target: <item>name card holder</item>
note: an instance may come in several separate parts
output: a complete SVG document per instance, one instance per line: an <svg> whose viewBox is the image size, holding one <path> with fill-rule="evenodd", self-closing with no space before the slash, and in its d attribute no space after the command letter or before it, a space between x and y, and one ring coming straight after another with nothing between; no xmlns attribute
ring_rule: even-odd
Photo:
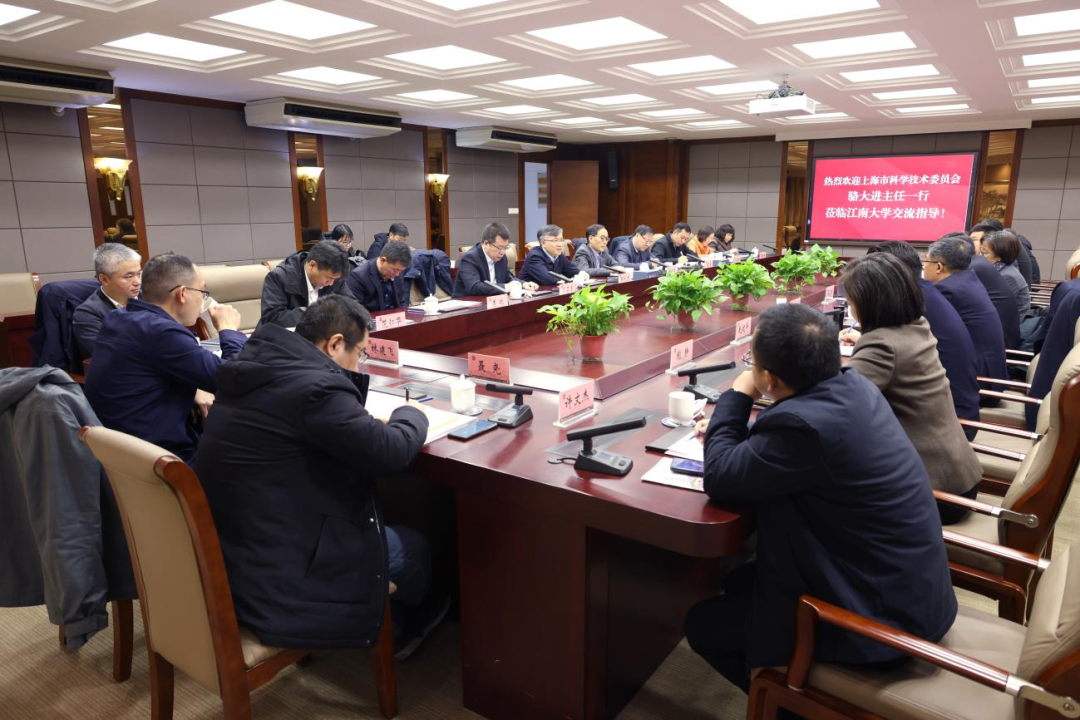
<svg viewBox="0 0 1080 720"><path fill-rule="evenodd" d="M836 285L828 285L825 290L825 301L831 301L835 299Z"/></svg>
<svg viewBox="0 0 1080 720"><path fill-rule="evenodd" d="M693 345L694 341L691 339L673 346L670 348L669 367L666 374L676 375L678 371L694 365L693 360Z"/></svg>
<svg viewBox="0 0 1080 720"><path fill-rule="evenodd" d="M795 297L791 299L790 303L793 304L802 304L802 298L800 297Z"/></svg>
<svg viewBox="0 0 1080 720"><path fill-rule="evenodd" d="M598 414L598 409L595 403L595 381L590 380L583 384L559 393L558 402L559 411L557 421L553 422L554 427L567 428Z"/></svg>
<svg viewBox="0 0 1080 720"><path fill-rule="evenodd" d="M506 384L511 384L510 375L510 363L508 359L503 357L486 355L470 352L468 356L469 366L469 375L484 378Z"/></svg>
<svg viewBox="0 0 1080 720"><path fill-rule="evenodd" d="M375 328L376 332L403 326L408 323L405 310L400 312L392 313L378 316L375 318L376 326Z"/></svg>
<svg viewBox="0 0 1080 720"><path fill-rule="evenodd" d="M753 317L741 320L736 323L736 327L735 338L732 345L741 345L747 343L752 338L753 322Z"/></svg>
<svg viewBox="0 0 1080 720"><path fill-rule="evenodd" d="M572 294L576 291L577 285L573 282L566 282L557 284L557 290L559 296L565 295Z"/></svg>
<svg viewBox="0 0 1080 720"><path fill-rule="evenodd" d="M368 362L380 365L384 365L397 368L401 367L399 357L399 343L396 341L377 338L369 336L367 347Z"/></svg>
<svg viewBox="0 0 1080 720"><path fill-rule="evenodd" d="M619 273L617 276L617 282L622 283L629 282L633 280L633 272L628 272L624 273Z"/></svg>
<svg viewBox="0 0 1080 720"><path fill-rule="evenodd" d="M486 299L486 310L495 309L509 306L510 299L508 295L504 294L498 294L500 295L488 296Z"/></svg>

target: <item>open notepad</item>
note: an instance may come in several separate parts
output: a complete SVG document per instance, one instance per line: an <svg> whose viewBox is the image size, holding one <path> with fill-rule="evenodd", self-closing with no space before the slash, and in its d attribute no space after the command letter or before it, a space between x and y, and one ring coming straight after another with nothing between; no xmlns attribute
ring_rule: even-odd
<svg viewBox="0 0 1080 720"><path fill-rule="evenodd" d="M422 406L420 408L428 418L429 424L428 432L425 444L439 439L456 429L473 422L474 418L432 407ZM394 410L406 404L404 397L369 390L365 406L369 413L380 418L388 419Z"/></svg>
<svg viewBox="0 0 1080 720"><path fill-rule="evenodd" d="M672 458L664 458L642 476L642 481L696 491L703 492L703 477L676 473L671 470Z"/></svg>
<svg viewBox="0 0 1080 720"><path fill-rule="evenodd" d="M684 438L673 444L664 453L670 456L703 462L704 460L703 446L701 442L697 440L693 431L691 429Z"/></svg>

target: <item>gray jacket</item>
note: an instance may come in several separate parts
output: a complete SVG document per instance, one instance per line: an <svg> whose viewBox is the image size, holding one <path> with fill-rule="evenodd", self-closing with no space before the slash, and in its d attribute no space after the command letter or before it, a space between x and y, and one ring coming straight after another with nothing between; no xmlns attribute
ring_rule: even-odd
<svg viewBox="0 0 1080 720"><path fill-rule="evenodd" d="M68 649L80 648L92 635L108 626L107 601L135 598L136 590L121 522L103 468L76 436L81 425L100 425L77 383L61 370L46 367L0 369L0 606L15 607L46 604L51 623L64 625Z"/></svg>

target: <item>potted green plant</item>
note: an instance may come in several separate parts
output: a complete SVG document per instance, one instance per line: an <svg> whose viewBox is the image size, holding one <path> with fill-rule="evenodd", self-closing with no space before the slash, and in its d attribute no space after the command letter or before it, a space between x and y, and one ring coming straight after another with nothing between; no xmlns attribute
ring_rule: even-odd
<svg viewBox="0 0 1080 720"><path fill-rule="evenodd" d="M806 253L788 253L779 259L774 265L772 278L777 288L788 294L799 294L804 286L808 284L815 284L819 265L815 258Z"/></svg>
<svg viewBox="0 0 1080 720"><path fill-rule="evenodd" d="M834 252L831 246L824 248L817 244L810 248L809 255L814 259L818 266L818 273L823 276L832 277L836 276L840 267L847 264L839 260L839 253Z"/></svg>
<svg viewBox="0 0 1080 720"><path fill-rule="evenodd" d="M582 359L586 361L597 361L602 359L604 342L608 334L619 331L617 321L629 316L634 308L628 294L605 290L606 286L586 287L573 294L567 303L542 306L537 312L551 316L547 326L547 331L566 336L567 346L572 350L572 340L575 336L580 338Z"/></svg>
<svg viewBox="0 0 1080 720"><path fill-rule="evenodd" d="M727 299L723 294L723 287L719 282L707 276L700 270L671 273L660 277L658 283L651 288L652 301L648 306L650 310L660 310L659 319L674 318L679 326L685 329L692 329L703 312L711 315L713 306Z"/></svg>
<svg viewBox="0 0 1080 720"><path fill-rule="evenodd" d="M733 309L747 309L747 302L743 299L749 297L755 299L762 298L774 285L767 269L753 260L748 259L742 262L725 265L721 265L716 276L716 282L731 296Z"/></svg>

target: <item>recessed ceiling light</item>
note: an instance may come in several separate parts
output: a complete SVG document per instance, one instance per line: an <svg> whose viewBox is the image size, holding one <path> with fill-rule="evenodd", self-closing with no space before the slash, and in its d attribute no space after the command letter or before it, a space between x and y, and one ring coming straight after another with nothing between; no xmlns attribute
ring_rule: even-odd
<svg viewBox="0 0 1080 720"><path fill-rule="evenodd" d="M1071 63L1080 61L1080 50L1068 50L1045 53L1041 53L1022 56L1022 63L1026 67Z"/></svg>
<svg viewBox="0 0 1080 720"><path fill-rule="evenodd" d="M1076 85L1080 85L1080 76L1069 76L1065 77L1034 79L1028 80L1028 87L1032 89Z"/></svg>
<svg viewBox="0 0 1080 720"><path fill-rule="evenodd" d="M109 126L101 126L100 129L105 130L119 131L123 131L125 129L121 127Z"/></svg>
<svg viewBox="0 0 1080 720"><path fill-rule="evenodd" d="M706 93L719 96L741 94L759 92L770 92L778 87L777 83L770 81L747 81L743 82L696 87L696 89Z"/></svg>
<svg viewBox="0 0 1080 720"><path fill-rule="evenodd" d="M936 76L940 74L934 65L930 64L887 68L872 70L841 72L840 75L849 81L855 83L882 81L911 78Z"/></svg>
<svg viewBox="0 0 1080 720"><path fill-rule="evenodd" d="M602 123L607 121L601 118L586 116L581 117L567 118L554 120L553 122L568 125L580 125Z"/></svg>
<svg viewBox="0 0 1080 720"><path fill-rule="evenodd" d="M387 56L391 59L411 64L445 71L496 63L505 62L503 58L452 45L436 47L394 54Z"/></svg>
<svg viewBox="0 0 1080 720"><path fill-rule="evenodd" d="M841 118L849 116L845 113L841 112L828 112L826 113L817 113L813 115L795 116L787 119L798 121L806 121Z"/></svg>
<svg viewBox="0 0 1080 720"><path fill-rule="evenodd" d="M605 19L531 31L526 34L575 50L586 50L666 39L666 36L623 17L615 17Z"/></svg>
<svg viewBox="0 0 1080 720"><path fill-rule="evenodd" d="M969 105L965 103L956 104L938 105L897 108L897 112L906 114L911 113L940 112L945 112L963 110L969 109Z"/></svg>
<svg viewBox="0 0 1080 720"><path fill-rule="evenodd" d="M118 104L109 103L105 103L94 107L105 109L120 110L121 106Z"/></svg>
<svg viewBox="0 0 1080 720"><path fill-rule="evenodd" d="M516 105L514 106L505 106L501 107L487 108L486 111L507 115L519 115L549 112L544 108L528 105Z"/></svg>
<svg viewBox="0 0 1080 720"><path fill-rule="evenodd" d="M715 71L729 69L736 66L713 55L702 55L693 57L646 63L631 64L630 67L655 76L662 77Z"/></svg>
<svg viewBox="0 0 1080 720"><path fill-rule="evenodd" d="M726 119L721 120L716 120L696 121L687 123L689 126L705 128L742 124L740 120Z"/></svg>
<svg viewBox="0 0 1080 720"><path fill-rule="evenodd" d="M1067 104L1080 102L1080 95L1070 95L1066 96L1059 96L1034 98L1031 100L1032 104Z"/></svg>
<svg viewBox="0 0 1080 720"><path fill-rule="evenodd" d="M282 0L272 0L265 3L214 16L211 19L306 40L314 40L337 35L369 29L376 26L346 17Z"/></svg>
<svg viewBox="0 0 1080 720"><path fill-rule="evenodd" d="M648 103L655 102L654 98L638 94L624 94L626 95L609 96L593 98L582 100L582 102L599 106L610 106L634 104Z"/></svg>
<svg viewBox="0 0 1080 720"><path fill-rule="evenodd" d="M0 25L7 24L40 13L37 10L10 5L0 3Z"/></svg>
<svg viewBox="0 0 1080 720"><path fill-rule="evenodd" d="M673 109L658 110L643 112L641 114L647 116L657 118L684 117L705 114L705 112L701 110L690 108L679 108Z"/></svg>
<svg viewBox="0 0 1080 720"><path fill-rule="evenodd" d="M153 33L143 33L130 37L105 43L106 46L135 51L155 55L171 57L200 62L205 62L241 54L245 51L209 44L201 43Z"/></svg>
<svg viewBox="0 0 1080 720"><path fill-rule="evenodd" d="M641 126L625 126L621 127L612 128L606 132L625 134L631 134L640 133L657 132L654 129Z"/></svg>
<svg viewBox="0 0 1080 720"><path fill-rule="evenodd" d="M381 79L380 77L349 71L341 70L324 66L313 67L278 73L280 76L335 85L342 85L374 81Z"/></svg>
<svg viewBox="0 0 1080 720"><path fill-rule="evenodd" d="M585 86L594 84L590 81L561 74L552 75L540 76L515 80L504 80L498 83L532 91L541 91Z"/></svg>
<svg viewBox="0 0 1080 720"><path fill-rule="evenodd" d="M1056 32L1074 31L1080 28L1080 9L1076 9L1022 16L1014 18L1017 36L1026 36Z"/></svg>
<svg viewBox="0 0 1080 720"><path fill-rule="evenodd" d="M429 3L455 11L466 10L493 4L505 1L503 0L425 0Z"/></svg>
<svg viewBox="0 0 1080 720"><path fill-rule="evenodd" d="M723 4L757 24L761 25L805 19L879 8L879 3L875 0L815 0L811 3L804 0L719 0Z"/></svg>
<svg viewBox="0 0 1080 720"><path fill-rule="evenodd" d="M904 31L894 32L821 41L795 44L794 47L813 59L823 59L852 56L873 53L879 53L916 48L915 44Z"/></svg>
<svg viewBox="0 0 1080 720"><path fill-rule="evenodd" d="M405 93L401 93L397 96L428 102L448 102L464 100L476 98L478 96L453 91L443 90L432 90L428 91L422 91Z"/></svg>
<svg viewBox="0 0 1080 720"><path fill-rule="evenodd" d="M941 87L939 88L929 88L899 91L873 93L873 96L880 100L892 100L933 97L957 95L956 89L949 87Z"/></svg>

